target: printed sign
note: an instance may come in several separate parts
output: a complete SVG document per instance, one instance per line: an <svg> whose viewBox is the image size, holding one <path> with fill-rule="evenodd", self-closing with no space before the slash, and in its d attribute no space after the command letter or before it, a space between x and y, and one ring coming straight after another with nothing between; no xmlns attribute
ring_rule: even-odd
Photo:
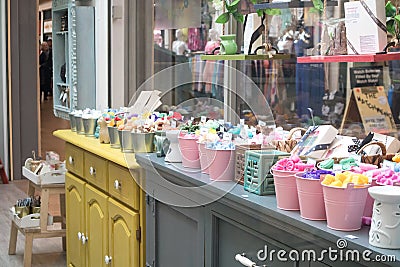
<svg viewBox="0 0 400 267"><path fill-rule="evenodd" d="M369 66L367 67L356 67L350 68L350 74L351 88L365 87L374 86L383 86L383 66Z"/></svg>
<svg viewBox="0 0 400 267"><path fill-rule="evenodd" d="M341 130L342 131L345 123L354 122L362 122L364 127L365 133L373 132L382 133L391 133L396 132L396 126L389 106L384 88L381 86L374 87L354 88L352 91L349 103L346 108L342 123Z"/></svg>

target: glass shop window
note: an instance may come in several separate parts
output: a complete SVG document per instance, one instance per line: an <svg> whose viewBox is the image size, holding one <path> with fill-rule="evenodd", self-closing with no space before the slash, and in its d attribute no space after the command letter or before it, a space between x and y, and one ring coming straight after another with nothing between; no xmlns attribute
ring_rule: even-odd
<svg viewBox="0 0 400 267"><path fill-rule="evenodd" d="M224 98L223 87L224 73L223 62L201 61L201 56L217 47L216 36L211 36L215 18L215 9L209 4L208 0L199 1L179 0L154 0L154 7L155 18L154 25L154 60L153 64L155 76L154 83L154 88L163 92L161 111L178 110L185 116L192 117L197 117L201 115L210 115L218 119L223 118L223 106ZM210 106L213 114L205 114L210 112Z"/></svg>

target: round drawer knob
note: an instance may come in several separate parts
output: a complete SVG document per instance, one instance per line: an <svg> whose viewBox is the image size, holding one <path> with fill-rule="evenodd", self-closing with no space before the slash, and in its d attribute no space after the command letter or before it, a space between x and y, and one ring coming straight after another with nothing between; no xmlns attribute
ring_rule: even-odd
<svg viewBox="0 0 400 267"><path fill-rule="evenodd" d="M95 168L91 167L89 169L90 176L91 174L92 176L96 174L96 172Z"/></svg>
<svg viewBox="0 0 400 267"><path fill-rule="evenodd" d="M112 257L107 255L105 257L105 262L107 265L111 263Z"/></svg>
<svg viewBox="0 0 400 267"><path fill-rule="evenodd" d="M69 156L68 160L71 165L75 164L74 163L74 160L72 156Z"/></svg>
<svg viewBox="0 0 400 267"><path fill-rule="evenodd" d="M88 237L83 234L82 235L81 241L84 246L87 242L88 240Z"/></svg>
<svg viewBox="0 0 400 267"><path fill-rule="evenodd" d="M119 189L121 189L121 183L117 180L115 180L114 183L114 188L118 190Z"/></svg>

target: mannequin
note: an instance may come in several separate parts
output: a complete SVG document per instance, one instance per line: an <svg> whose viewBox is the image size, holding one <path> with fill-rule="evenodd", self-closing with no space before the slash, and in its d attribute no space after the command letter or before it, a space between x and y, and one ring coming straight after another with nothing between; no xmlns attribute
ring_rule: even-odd
<svg viewBox="0 0 400 267"><path fill-rule="evenodd" d="M178 29L179 30L176 30L176 40L173 42L172 47L173 52L174 52L178 55L184 55L185 53L185 51L189 51L189 50L185 41L184 42L184 38L182 30Z"/></svg>
<svg viewBox="0 0 400 267"><path fill-rule="evenodd" d="M219 37L219 33L218 31L214 29L210 29L209 31L209 35L210 41L207 42L205 49L206 54L211 54L214 49L219 46L220 46Z"/></svg>
<svg viewBox="0 0 400 267"><path fill-rule="evenodd" d="M207 60L205 64L204 70L203 73L203 80L206 84L205 87L205 91L206 93L210 93L212 88L212 83L214 68L215 61L211 60ZM207 43L205 47L205 53L207 54L211 54L215 48L219 47L220 46L219 37L219 33L218 31L214 29L210 29L209 32L209 36L210 40Z"/></svg>

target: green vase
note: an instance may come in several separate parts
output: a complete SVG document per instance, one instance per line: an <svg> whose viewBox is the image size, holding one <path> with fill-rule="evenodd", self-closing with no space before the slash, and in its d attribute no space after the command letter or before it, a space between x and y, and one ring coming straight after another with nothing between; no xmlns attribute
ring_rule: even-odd
<svg viewBox="0 0 400 267"><path fill-rule="evenodd" d="M220 53L223 55L232 55L236 54L237 50L237 45L235 41L236 36L235 34L232 34L228 35L221 35L220 37L221 41L220 46Z"/></svg>

